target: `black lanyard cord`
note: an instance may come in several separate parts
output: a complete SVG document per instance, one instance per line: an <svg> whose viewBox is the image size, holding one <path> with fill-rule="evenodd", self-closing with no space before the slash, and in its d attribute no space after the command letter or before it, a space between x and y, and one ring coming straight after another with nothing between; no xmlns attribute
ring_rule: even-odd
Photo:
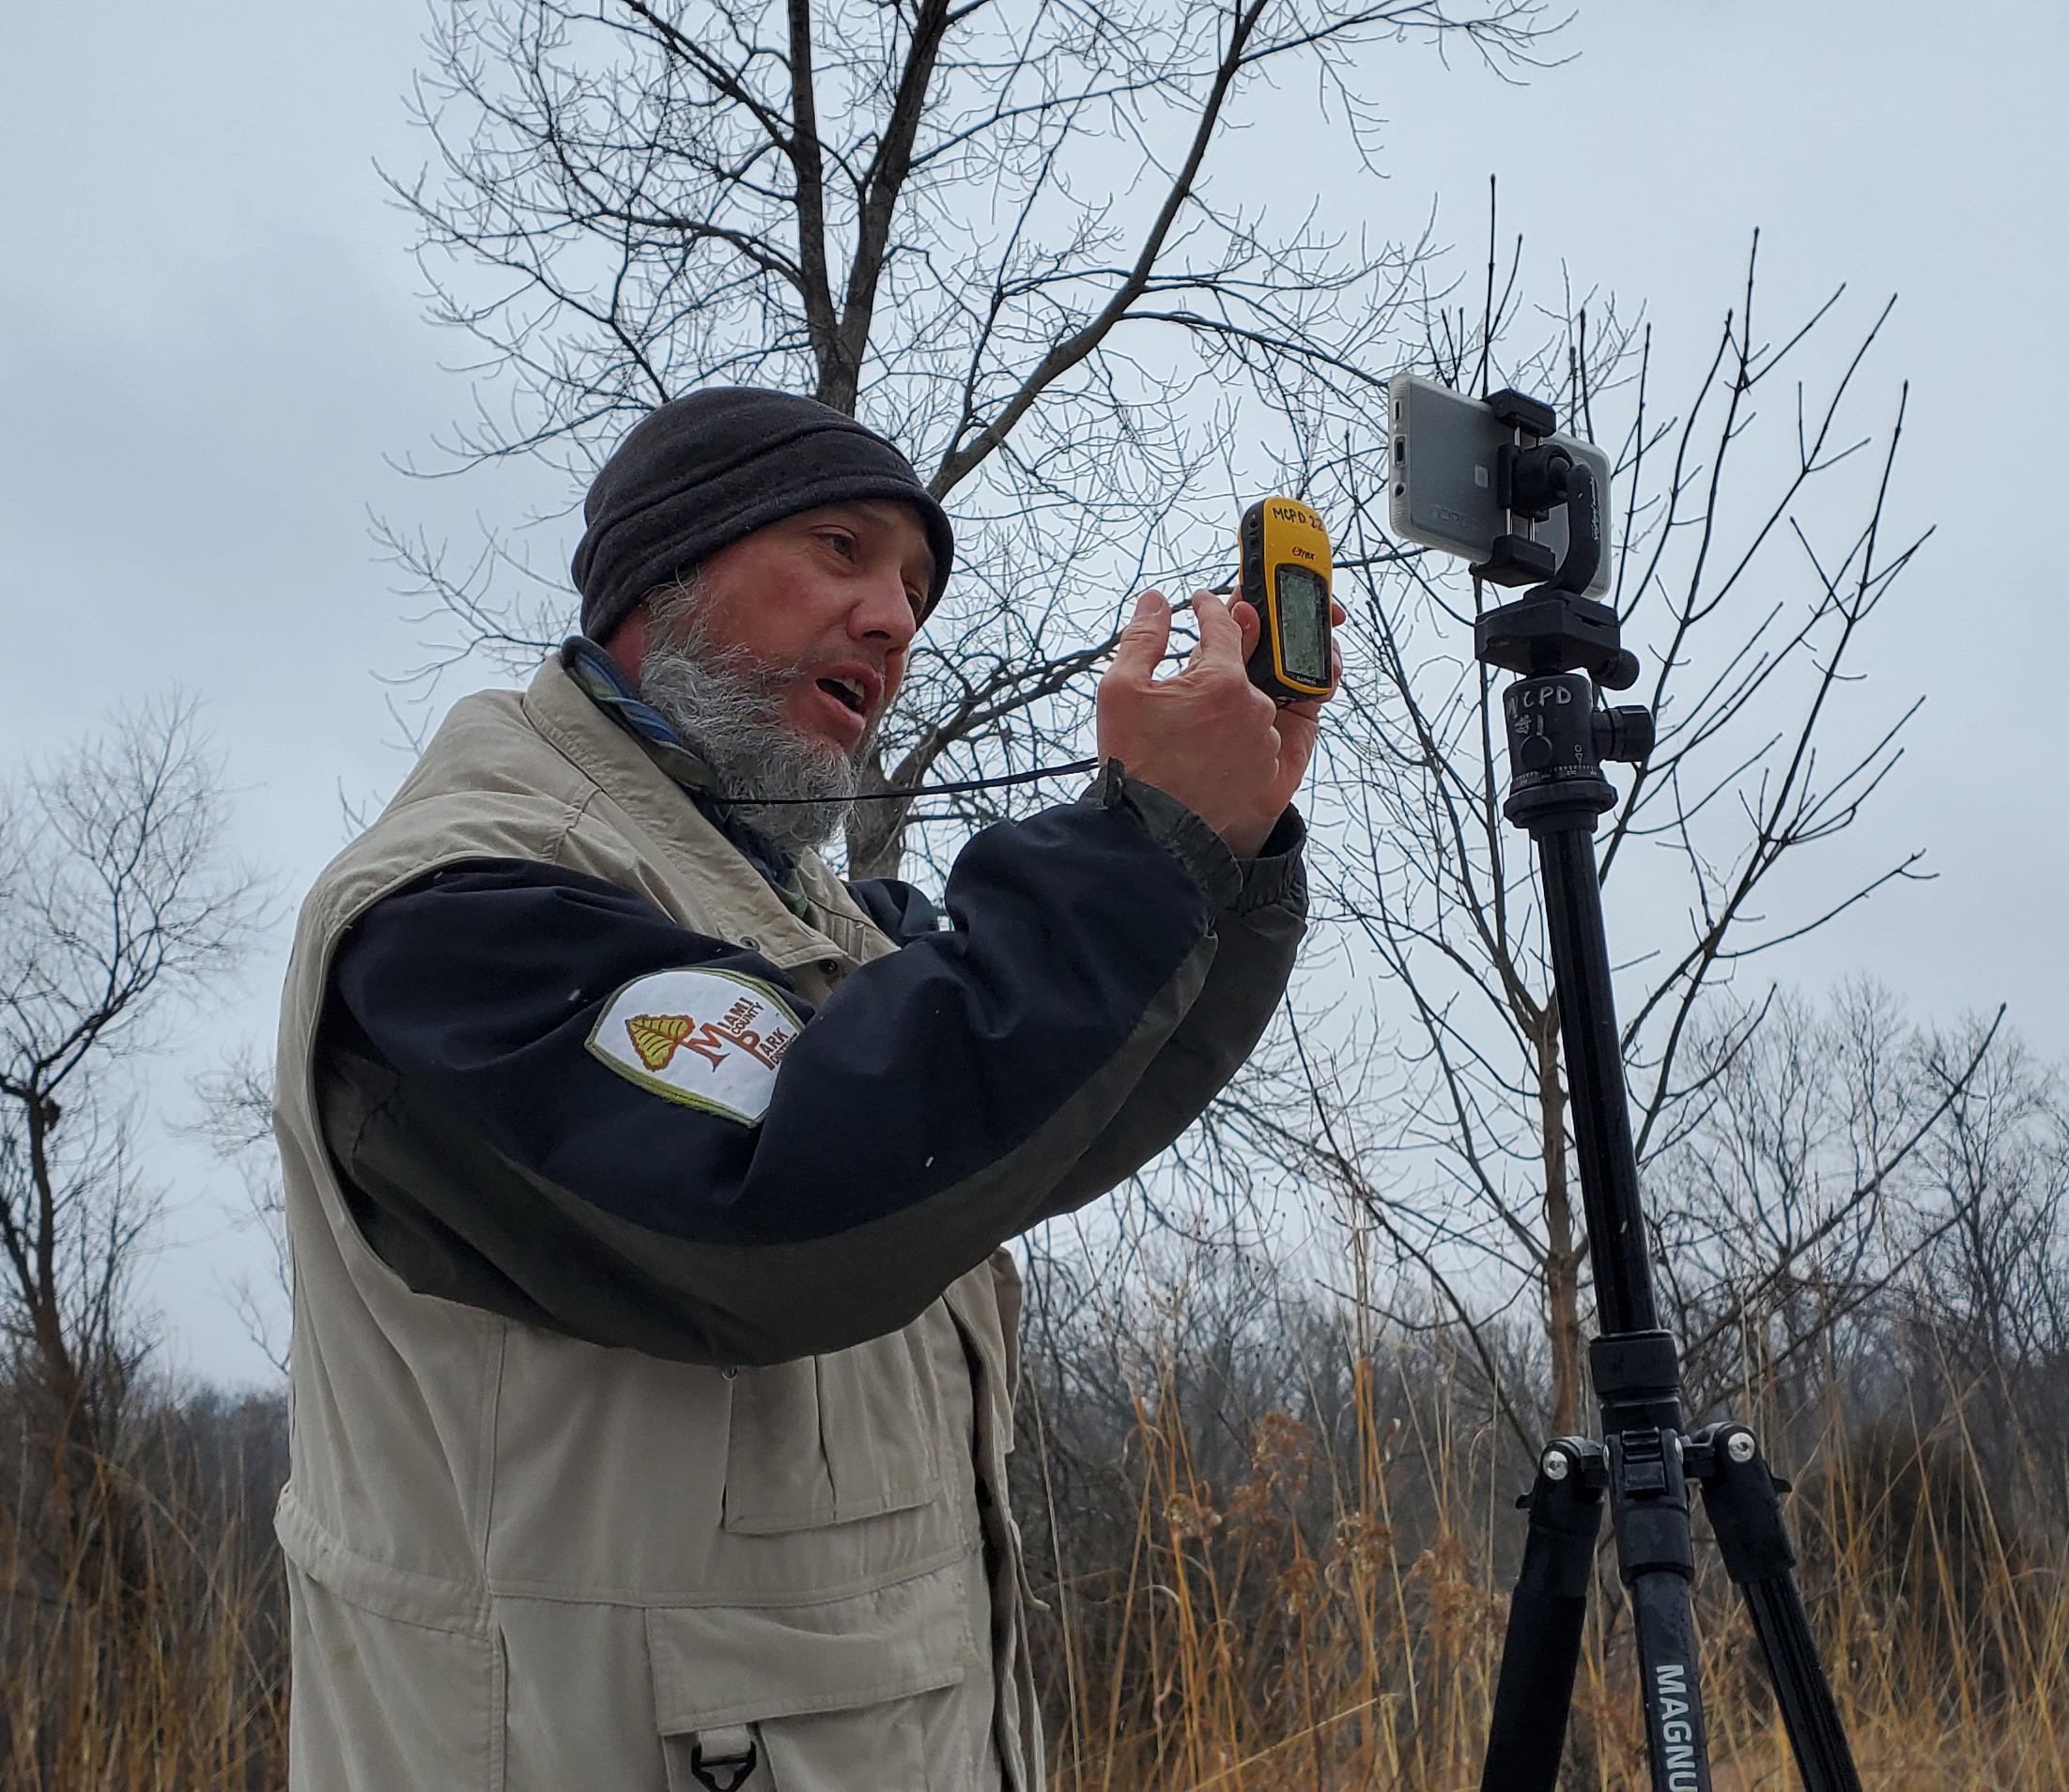
<svg viewBox="0 0 2069 1792"><path fill-rule="evenodd" d="M709 800L725 806L745 808L846 801L858 802L906 800L927 796L957 794L1024 784L1046 779L1092 772L1101 763L1095 756L1061 765L998 776L862 794L848 798L738 796L709 794Z"/></svg>

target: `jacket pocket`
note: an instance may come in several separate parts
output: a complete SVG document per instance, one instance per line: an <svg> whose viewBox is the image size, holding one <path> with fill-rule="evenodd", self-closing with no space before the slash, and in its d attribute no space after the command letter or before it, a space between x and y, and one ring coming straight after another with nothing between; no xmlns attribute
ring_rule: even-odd
<svg viewBox="0 0 2069 1792"><path fill-rule="evenodd" d="M910 1327L843 1352L738 1373L732 1381L723 1525L730 1533L768 1535L855 1521L930 1504L941 1490L942 1389L929 1351L929 1326L952 1324L938 1305Z"/></svg>
<svg viewBox="0 0 2069 1792"><path fill-rule="evenodd" d="M933 1785L929 1755L950 1738L931 1735L950 1709L939 1696L979 1670L982 1661L969 1622L972 1561L966 1558L897 1583L846 1599L795 1606L652 1608L645 1614L656 1709L671 1792L698 1792L711 1784L742 1792L849 1792L861 1787L917 1792ZM973 1705L988 1714L990 1699Z"/></svg>

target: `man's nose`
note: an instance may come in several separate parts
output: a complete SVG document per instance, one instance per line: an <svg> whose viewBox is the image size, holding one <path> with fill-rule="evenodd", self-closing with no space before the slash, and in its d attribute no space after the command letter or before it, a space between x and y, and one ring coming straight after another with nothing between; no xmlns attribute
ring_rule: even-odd
<svg viewBox="0 0 2069 1792"><path fill-rule="evenodd" d="M882 640L892 652L908 647L919 626L902 574L894 569L867 579L851 612L849 626L854 638Z"/></svg>

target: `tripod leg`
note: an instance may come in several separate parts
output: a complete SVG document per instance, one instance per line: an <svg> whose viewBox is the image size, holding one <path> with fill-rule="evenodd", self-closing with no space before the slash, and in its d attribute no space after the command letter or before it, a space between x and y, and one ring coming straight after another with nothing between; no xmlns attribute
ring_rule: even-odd
<svg viewBox="0 0 2069 1792"><path fill-rule="evenodd" d="M1677 1425L1650 1424L1614 1429L1609 1440L1610 1517L1633 1620L1654 1792L1709 1792L1711 1782L1691 1596L1693 1566L1688 1495ZM1645 1411L1643 1384L1628 1381L1634 1364L1658 1379L1670 1373L1672 1348L1662 1337L1597 1339L1590 1355L1606 1413ZM1672 1413L1671 1402L1655 1409Z"/></svg>
<svg viewBox="0 0 2069 1792"><path fill-rule="evenodd" d="M1554 1792L1579 1661L1605 1482L1602 1449L1593 1442L1561 1438L1546 1448L1529 1500L1530 1520L1523 1561L1511 1601L1481 1784L1482 1792Z"/></svg>
<svg viewBox="0 0 2069 1792"><path fill-rule="evenodd" d="M1711 1783L1697 1664L1689 1578L1675 1571L1656 1569L1627 1577L1637 1644L1652 1782L1655 1792L1709 1792Z"/></svg>
<svg viewBox="0 0 2069 1792"><path fill-rule="evenodd" d="M1772 1476L1750 1430L1734 1424L1711 1429L1692 1441L1696 1449L1708 1451L1709 1463L1700 1481L1707 1512L1728 1574L1740 1587L1763 1653L1806 1792L1861 1792L1861 1784L1794 1576L1796 1555Z"/></svg>

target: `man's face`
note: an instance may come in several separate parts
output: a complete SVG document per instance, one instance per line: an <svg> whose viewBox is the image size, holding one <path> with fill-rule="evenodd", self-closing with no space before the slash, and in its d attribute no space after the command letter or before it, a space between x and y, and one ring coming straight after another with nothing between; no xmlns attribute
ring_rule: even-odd
<svg viewBox="0 0 2069 1792"><path fill-rule="evenodd" d="M700 638L712 650L738 655L769 679L780 679L778 718L787 728L852 760L896 694L932 580L934 562L917 513L896 501L864 501L826 506L770 524L708 558L700 568L695 612Z"/></svg>

